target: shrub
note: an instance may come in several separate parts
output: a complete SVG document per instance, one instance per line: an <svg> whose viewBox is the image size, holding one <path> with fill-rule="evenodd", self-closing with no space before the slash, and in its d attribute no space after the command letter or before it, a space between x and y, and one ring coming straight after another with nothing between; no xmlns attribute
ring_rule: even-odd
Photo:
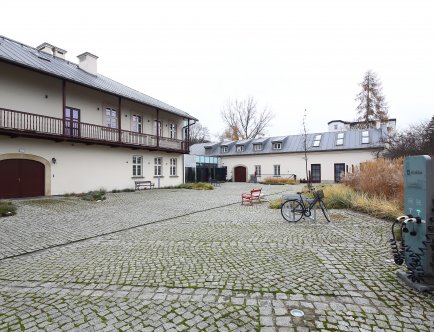
<svg viewBox="0 0 434 332"><path fill-rule="evenodd" d="M201 190L213 190L214 188L212 185L212 184L204 182L200 182L196 183L188 183L182 184L174 188L186 189Z"/></svg>
<svg viewBox="0 0 434 332"><path fill-rule="evenodd" d="M0 201L0 217L6 217L11 216L16 214L16 208L15 206L12 202Z"/></svg>
<svg viewBox="0 0 434 332"><path fill-rule="evenodd" d="M110 192L113 193L129 192L134 192L135 190L131 188L127 188L123 189L114 189Z"/></svg>
<svg viewBox="0 0 434 332"><path fill-rule="evenodd" d="M404 158L394 159L381 159L369 161L361 164L361 166L356 168L353 173L347 173L343 179L343 183L357 191L368 194L397 201L403 208L404 200Z"/></svg>
<svg viewBox="0 0 434 332"><path fill-rule="evenodd" d="M277 177L265 177L260 183L264 184L277 185L286 185L284 184L292 185L296 184L296 181L293 179Z"/></svg>
<svg viewBox="0 0 434 332"><path fill-rule="evenodd" d="M276 198L269 201L269 208L272 209L280 209L282 205L282 198Z"/></svg>
<svg viewBox="0 0 434 332"><path fill-rule="evenodd" d="M326 207L332 209L349 208L359 212L363 212L378 218L390 220L395 220L396 217L403 214L403 208L396 199L388 199L383 196L380 197L372 194L359 192L350 187L343 184L334 185L326 186L323 188L325 197L324 200Z"/></svg>
<svg viewBox="0 0 434 332"><path fill-rule="evenodd" d="M83 200L90 201L101 201L106 199L106 195L105 197L106 191L102 189L101 189L97 191L90 191L86 193L79 195Z"/></svg>

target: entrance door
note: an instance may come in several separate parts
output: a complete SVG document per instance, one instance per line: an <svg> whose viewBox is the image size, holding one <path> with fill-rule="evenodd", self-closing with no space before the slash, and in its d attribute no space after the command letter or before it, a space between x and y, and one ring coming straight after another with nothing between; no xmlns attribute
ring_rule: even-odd
<svg viewBox="0 0 434 332"><path fill-rule="evenodd" d="M314 183L320 183L321 181L321 164L311 164L311 182Z"/></svg>
<svg viewBox="0 0 434 332"><path fill-rule="evenodd" d="M45 193L45 172L44 165L36 161L23 159L9 159L0 161L0 198L15 198L24 197L43 196Z"/></svg>
<svg viewBox="0 0 434 332"><path fill-rule="evenodd" d="M343 174L344 176L345 170L345 164L343 163L337 163L339 164L334 164L334 179L336 183L342 182L341 181Z"/></svg>
<svg viewBox="0 0 434 332"><path fill-rule="evenodd" d="M247 178L246 173L247 175L246 167L242 166L238 166L234 168L234 181L237 182L246 182Z"/></svg>
<svg viewBox="0 0 434 332"><path fill-rule="evenodd" d="M80 111L81 110L68 107L65 108L64 117L64 133L66 136L70 136L79 137L80 135L80 125L79 127L80 119Z"/></svg>

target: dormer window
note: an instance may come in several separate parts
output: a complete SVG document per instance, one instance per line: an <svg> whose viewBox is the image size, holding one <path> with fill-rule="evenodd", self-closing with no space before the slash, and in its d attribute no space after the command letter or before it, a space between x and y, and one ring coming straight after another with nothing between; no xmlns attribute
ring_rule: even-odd
<svg viewBox="0 0 434 332"><path fill-rule="evenodd" d="M212 151L212 147L210 146L205 146L205 154L210 154Z"/></svg>
<svg viewBox="0 0 434 332"><path fill-rule="evenodd" d="M262 151L262 144L254 144L253 147L254 147L254 151Z"/></svg>
<svg viewBox="0 0 434 332"><path fill-rule="evenodd" d="M282 147L282 143L280 142L274 142L273 145L273 149L276 150L280 150Z"/></svg>
<svg viewBox="0 0 434 332"><path fill-rule="evenodd" d="M322 135L316 135L314 139L313 146L315 147L319 147Z"/></svg>
<svg viewBox="0 0 434 332"><path fill-rule="evenodd" d="M362 144L368 144L369 142L369 131L363 131L362 134Z"/></svg>
<svg viewBox="0 0 434 332"><path fill-rule="evenodd" d="M343 145L344 139L344 133L338 133L336 143L337 147L339 145Z"/></svg>
<svg viewBox="0 0 434 332"><path fill-rule="evenodd" d="M227 153L228 151L228 147L226 146L221 146L221 153Z"/></svg>
<svg viewBox="0 0 434 332"><path fill-rule="evenodd" d="M236 148L236 152L243 152L244 150L244 145L237 145Z"/></svg>

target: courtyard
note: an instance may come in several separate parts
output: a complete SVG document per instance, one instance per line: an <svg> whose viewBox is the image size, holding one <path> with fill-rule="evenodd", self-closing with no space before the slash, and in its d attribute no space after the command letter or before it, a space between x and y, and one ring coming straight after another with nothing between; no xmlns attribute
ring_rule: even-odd
<svg viewBox="0 0 434 332"><path fill-rule="evenodd" d="M167 189L149 190L131 193L111 193L103 202L87 202L74 197L58 197L47 199L17 200L18 212L16 216L0 219L0 331L25 331L286 331L336 330L349 331L432 331L434 324L434 295L425 293L418 293L406 287L394 275L399 268L392 263L389 243L391 223L347 210L331 210L332 223L327 223L320 212L316 220L303 220L297 223L288 223L280 216L280 210L269 209L267 201L250 207L240 205L240 194L254 188L253 184L225 183L211 191ZM300 186L261 186L268 199L297 191ZM295 308L304 314L298 317L291 314Z"/></svg>

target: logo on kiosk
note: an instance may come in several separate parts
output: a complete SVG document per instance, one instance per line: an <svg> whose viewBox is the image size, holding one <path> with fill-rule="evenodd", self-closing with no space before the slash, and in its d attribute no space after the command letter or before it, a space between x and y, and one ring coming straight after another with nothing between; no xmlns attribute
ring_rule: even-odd
<svg viewBox="0 0 434 332"><path fill-rule="evenodd" d="M420 170L413 170L407 169L407 175L421 175L424 173Z"/></svg>

